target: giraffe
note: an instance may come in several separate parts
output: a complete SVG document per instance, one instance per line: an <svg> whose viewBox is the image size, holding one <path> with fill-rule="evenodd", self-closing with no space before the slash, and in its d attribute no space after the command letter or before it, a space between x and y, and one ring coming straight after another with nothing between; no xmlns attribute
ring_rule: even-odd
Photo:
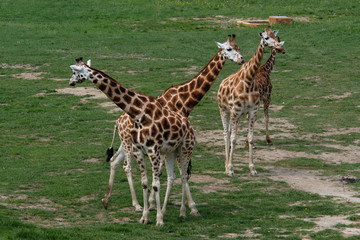
<svg viewBox="0 0 360 240"><path fill-rule="evenodd" d="M240 119L243 115L248 115L248 128L249 152L249 166L251 175L256 176L257 174L253 161L253 129L259 107L260 99L259 89L254 80L255 75L261 63L263 56L265 47L268 47L282 51L284 42L279 42L276 38L278 31L273 31L269 25L269 29L264 28L264 32L259 32L260 42L256 52L251 59L244 63L237 73L230 75L221 82L219 87L217 99L219 108L224 130L225 150L225 173L229 176L234 176L233 163L233 154L235 147L237 130Z"/></svg>
<svg viewBox="0 0 360 240"><path fill-rule="evenodd" d="M268 112L271 99L272 83L271 85L270 75L273 69L275 62L276 53L280 53L285 54L285 49L273 49L272 48L270 57L268 59L265 64L261 66L255 76L255 82L259 90L260 96L261 101L263 101L264 113L265 122L266 136L266 140L267 144L271 145L272 143L271 139L270 139L268 131L269 127L269 116ZM248 141L246 141L246 145L248 148ZM280 38L278 36L278 42L280 42Z"/></svg>
<svg viewBox="0 0 360 240"><path fill-rule="evenodd" d="M182 199L180 211L180 216L186 217L185 196L185 192L190 193L189 187L186 189L189 176L187 170L192 154L195 143L195 136L194 131L188 119L182 115L164 108L155 98L135 92L123 86L114 79L103 72L94 68L90 67L90 59L86 64L82 62L82 58L76 60L76 65L69 66L74 71L68 85L73 86L86 80L90 80L109 98L119 107L126 112L137 127L130 132L134 147L148 155L151 161L153 178L152 183L152 187L155 193L157 212L156 219L156 225L161 227L164 223L163 218L165 211L161 209L160 198L160 163L162 158L164 159L169 179L163 207L166 211L166 205L171 189L174 177L174 166L177 157L181 168L182 192ZM147 202L148 186L148 181L146 171L142 171L142 182L144 202L144 207L142 216L139 222L144 224L148 223L149 210ZM140 163L145 170L145 161Z"/></svg>
<svg viewBox="0 0 360 240"><path fill-rule="evenodd" d="M195 77L188 81L168 88L164 93L157 97L157 100L164 106L171 110L188 117L192 110L200 101L213 84L221 71L227 59L235 62L240 65L244 62L244 59L240 53L236 41L236 36L234 35L228 35L228 38L226 42L222 43L216 42L219 49L217 52L208 63ZM132 162L134 158L141 162L143 155L132 147L132 140L130 134L132 128L135 127L132 121L126 113L123 113L116 122L114 128L113 140L109 149L108 150L109 154L108 161L111 161L109 184L105 197L102 201L105 209L107 209L113 186L116 170L122 160L125 159L124 161L123 168L127 176L132 199L132 204L137 212L141 212L142 208L137 200L133 184L132 173ZM121 140L121 144L115 155L111 158L116 131L117 130ZM190 206L194 205L189 193L188 196L188 205ZM198 215L197 209L190 207L192 209L191 214L194 215ZM151 194L150 198L151 210L153 207L153 194Z"/></svg>

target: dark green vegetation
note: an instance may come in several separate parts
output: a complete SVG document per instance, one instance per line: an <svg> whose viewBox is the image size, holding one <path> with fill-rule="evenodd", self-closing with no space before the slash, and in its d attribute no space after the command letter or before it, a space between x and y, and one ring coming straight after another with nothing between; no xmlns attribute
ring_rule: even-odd
<svg viewBox="0 0 360 240"><path fill-rule="evenodd" d="M360 37L359 2L354 0L344 1L217 1L213 0L201 1L125 1L43 1L0 0L0 132L0 239L213 239L217 237L247 239L300 239L304 238L323 239L360 239L353 234L346 234L346 227L359 232L359 204L298 189L278 179L273 169L310 172L336 186L341 190L340 177L349 175L359 178L360 94L359 78L360 64ZM90 99L84 102L81 96L57 94L56 89L67 88L71 72L69 67L77 57L91 58L93 66L104 71L126 86L153 96L158 95L171 85L187 81L205 66L217 50L215 41L224 42L229 34L235 33L240 50L246 60L256 51L259 40L257 36L263 27L250 28L237 25L234 19L241 18L265 19L270 15L287 15L295 18L293 25L274 25L285 44L286 55L278 55L272 76L273 86L272 103L274 107L270 112L270 128L274 145L266 147L261 108L255 134L255 161L260 177L248 177L248 153L240 136L236 153L235 177L230 179L224 175L221 123L215 98L219 82L239 68L234 63L228 62L214 86L191 115L190 119L198 134L198 142L193 159L193 181L191 185L194 199L202 216L179 219L180 185L174 187L164 227L155 227L155 213L151 213L151 225L141 225L136 222L141 216L133 211L126 178L123 169L119 168L108 210L103 209L101 199L106 191L110 165L105 163L105 152L111 140L113 124L119 113L109 113L109 108L100 107L97 103L110 101L106 99ZM326 217L342 216L347 220L331 227L318 228L316 220ZM139 173L135 164L134 175L139 202L142 201ZM359 181L345 187L355 192L360 186ZM244 120L239 135L245 136ZM79 86L94 88L89 82ZM264 61L270 55L266 50ZM164 173L162 184L167 181ZM166 185L161 186L164 195ZM314 182L314 186L325 182ZM207 191L215 184L213 191Z"/></svg>

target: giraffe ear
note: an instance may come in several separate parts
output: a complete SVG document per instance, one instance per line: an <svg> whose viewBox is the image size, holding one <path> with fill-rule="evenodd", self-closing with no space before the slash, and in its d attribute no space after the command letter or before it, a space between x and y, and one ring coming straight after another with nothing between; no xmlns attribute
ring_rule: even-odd
<svg viewBox="0 0 360 240"><path fill-rule="evenodd" d="M259 32L259 36L262 37L262 32Z"/></svg>
<svg viewBox="0 0 360 240"><path fill-rule="evenodd" d="M91 64L91 62L90 58L87 62L87 64L90 68Z"/></svg>
<svg viewBox="0 0 360 240"><path fill-rule="evenodd" d="M276 37L279 31L278 30L274 30L273 32L275 36Z"/></svg>
<svg viewBox="0 0 360 240"><path fill-rule="evenodd" d="M75 71L81 71L81 67L76 65L71 65L70 68Z"/></svg>
<svg viewBox="0 0 360 240"><path fill-rule="evenodd" d="M224 44L217 42L216 43L218 47L218 48L223 49L224 48Z"/></svg>

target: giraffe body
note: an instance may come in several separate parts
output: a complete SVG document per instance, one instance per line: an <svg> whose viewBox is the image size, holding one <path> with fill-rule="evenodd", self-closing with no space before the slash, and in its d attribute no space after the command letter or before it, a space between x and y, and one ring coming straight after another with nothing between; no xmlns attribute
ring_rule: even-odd
<svg viewBox="0 0 360 240"><path fill-rule="evenodd" d="M192 110L200 101L213 84L221 71L227 59L229 59L241 65L244 61L244 60L239 51L234 34L232 38L232 40L230 34L227 41L223 43L217 43L219 50L208 63L195 77L188 81L168 88L164 93L157 97L157 100L165 107L171 110L179 113L186 117L188 117ZM137 200L133 184L132 176L131 172L133 159L134 158L139 162L143 162L143 157L136 149L130 146L133 144L129 134L135 126L127 114L122 114L116 122L115 125L118 129L119 136L121 140L121 144L119 149L111 159L111 169L108 190L102 200L104 207L107 208L114 182L114 178L117 167L124 158L124 163L123 167L128 179L128 181L132 198L132 205L135 207L136 211L141 211L141 207ZM191 215L197 215L199 214L191 197L190 191L187 189L188 204L191 210ZM154 208L153 202L153 191L150 197L150 209ZM113 146L114 140L112 141L111 147ZM140 165L140 169L144 166ZM124 155L120 153L125 152ZM180 166L178 162L179 170Z"/></svg>
<svg viewBox="0 0 360 240"><path fill-rule="evenodd" d="M174 171L173 167L176 160L176 156L179 156L178 160L181 168L183 191L181 210L184 215L185 203L185 197L188 178L187 169L195 143L195 135L190 123L186 117L182 115L164 108L155 98L137 93L124 87L115 80L104 73L85 64L81 61L77 61L77 65L72 65L73 74L69 84L73 86L86 80L90 80L114 102L118 106L126 112L137 127L130 131L130 137L134 147L140 152L148 155L151 161L153 178L152 187L155 193L157 213L156 224L162 226L164 213L161 209L160 198L160 179L161 169L160 164L162 158L166 159L167 170L169 175L168 179L172 177ZM146 171L141 171L144 200L144 205L143 214L140 223L147 223L149 212L147 201L148 187L148 181ZM166 195L163 208L166 209L166 205L172 185L173 181L168 181ZM140 163L145 168L145 161Z"/></svg>
<svg viewBox="0 0 360 240"><path fill-rule="evenodd" d="M249 61L243 64L237 73L231 75L222 81L219 87L217 99L224 130L225 150L225 173L229 176L234 176L233 161L233 157L236 141L236 135L239 122L242 116L248 115L248 136L247 136L249 144L249 166L251 175L256 176L257 174L253 161L253 131L260 103L260 97L259 88L254 80L255 75L259 69L263 56L265 47L267 46L271 48L282 50L283 42L279 42L276 38L277 31L272 31L270 27L268 31L265 29L263 33L259 33L260 41L256 52Z"/></svg>
<svg viewBox="0 0 360 240"><path fill-rule="evenodd" d="M271 145L273 143L272 142L269 135L269 116L268 112L271 100L272 84L270 79L270 75L273 69L275 62L276 53L279 52L285 54L285 50L280 51L276 49L272 49L271 54L266 63L260 67L258 71L255 76L255 82L258 88L260 96L261 101L263 102L264 112L265 123L266 135L266 140L267 144ZM248 146L248 141L247 144Z"/></svg>

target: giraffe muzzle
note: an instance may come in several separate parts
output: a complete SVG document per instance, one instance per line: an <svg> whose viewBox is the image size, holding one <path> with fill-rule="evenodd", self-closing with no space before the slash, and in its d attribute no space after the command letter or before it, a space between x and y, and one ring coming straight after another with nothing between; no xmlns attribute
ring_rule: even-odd
<svg viewBox="0 0 360 240"><path fill-rule="evenodd" d="M242 57L238 60L238 64L243 64L245 61L243 57Z"/></svg>

